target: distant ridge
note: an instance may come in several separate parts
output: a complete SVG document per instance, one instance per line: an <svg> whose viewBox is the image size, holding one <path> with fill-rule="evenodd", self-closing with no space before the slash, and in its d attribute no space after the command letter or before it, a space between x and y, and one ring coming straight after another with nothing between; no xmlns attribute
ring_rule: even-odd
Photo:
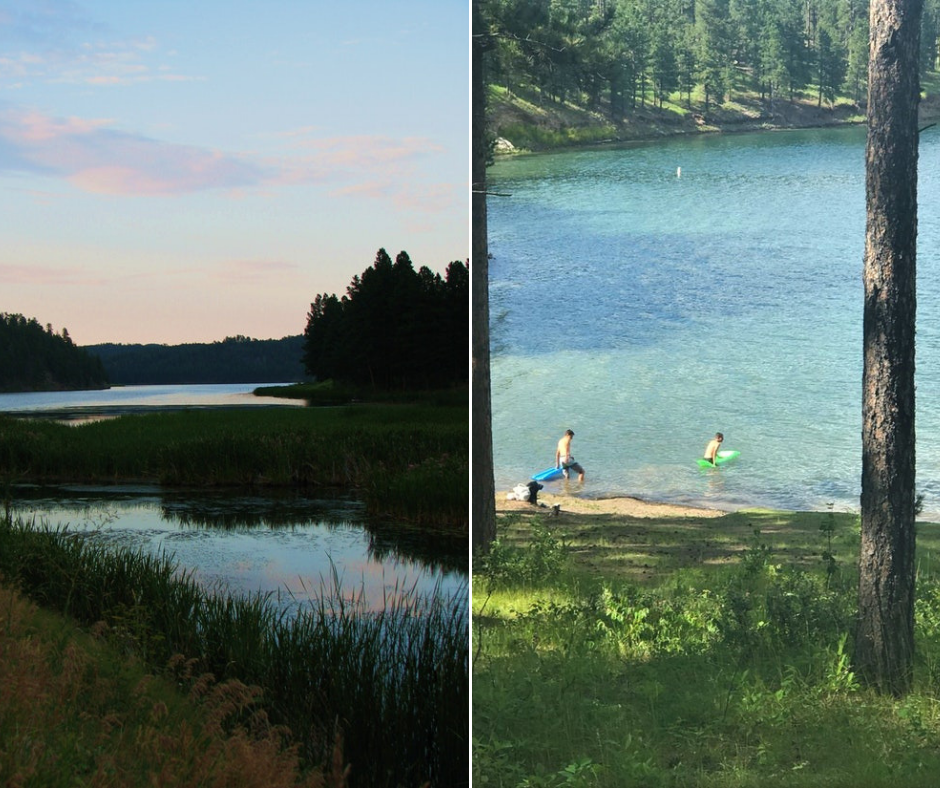
<svg viewBox="0 0 940 788"><path fill-rule="evenodd" d="M303 352L303 336L298 335L275 340L257 340L242 336L229 337L222 341L176 345L108 343L83 347L91 354L100 358L110 383L120 385L194 384L229 383L285 383L309 380L301 360Z"/></svg>

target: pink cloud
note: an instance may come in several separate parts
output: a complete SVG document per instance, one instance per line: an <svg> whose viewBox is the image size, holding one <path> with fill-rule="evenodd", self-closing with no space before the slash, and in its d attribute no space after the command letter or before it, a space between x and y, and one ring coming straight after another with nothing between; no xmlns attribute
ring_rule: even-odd
<svg viewBox="0 0 940 788"><path fill-rule="evenodd" d="M458 188L452 184L436 184L416 183L406 179L389 179L380 181L369 181L346 186L333 191L338 196L359 196L379 200L391 201L392 205L399 210L426 213L437 213L448 210L454 205L458 195Z"/></svg>
<svg viewBox="0 0 940 788"><path fill-rule="evenodd" d="M458 190L453 184L410 184L398 190L394 196L394 202L399 208L417 210L425 212L436 212L448 209L454 205Z"/></svg>
<svg viewBox="0 0 940 788"><path fill-rule="evenodd" d="M334 194L341 196L363 196L375 199L387 199L391 190L391 185L389 181L369 181L351 185L335 190Z"/></svg>
<svg viewBox="0 0 940 788"><path fill-rule="evenodd" d="M412 160L428 153L440 151L441 147L424 138L410 137L399 140L386 137L361 135L356 136L321 139L308 139L298 144L303 148L315 150L314 159L322 164L364 169L380 165Z"/></svg>
<svg viewBox="0 0 940 788"><path fill-rule="evenodd" d="M71 117L64 120L54 119L34 111L28 111L21 114L16 120L16 125L11 127L10 139L15 142L30 143L40 143L77 135L86 135L107 126L110 121L104 120L90 120ZM0 117L0 130L6 127L4 120Z"/></svg>
<svg viewBox="0 0 940 788"><path fill-rule="evenodd" d="M277 260L229 260L217 265L211 275L213 279L229 282L246 282L269 281L274 278L282 279L293 276L298 272L299 268L296 264Z"/></svg>
<svg viewBox="0 0 940 788"><path fill-rule="evenodd" d="M203 148L169 143L113 129L107 120L69 117L65 119L52 118L35 111L7 109L0 111L0 170L31 172L64 178L79 188L96 193L131 195L159 195L186 193L219 188L234 188L260 184L271 175L263 167L246 160Z"/></svg>
<svg viewBox="0 0 940 788"><path fill-rule="evenodd" d="M177 195L222 188L232 194L289 185L329 184L337 195L359 195L391 202L399 209L439 210L452 200L452 193L441 187L421 187L414 184L415 161L441 148L425 138L409 137L398 140L383 136L312 138L309 127L290 134L295 155L263 159L229 154L207 148L166 142L113 128L113 121L101 118L59 117L0 103L0 172L22 172L64 179L80 190L97 194L143 196Z"/></svg>
<svg viewBox="0 0 940 788"><path fill-rule="evenodd" d="M60 268L44 266L0 264L0 283L11 285L96 285L102 284L105 280L95 276L89 276L87 270L76 268Z"/></svg>

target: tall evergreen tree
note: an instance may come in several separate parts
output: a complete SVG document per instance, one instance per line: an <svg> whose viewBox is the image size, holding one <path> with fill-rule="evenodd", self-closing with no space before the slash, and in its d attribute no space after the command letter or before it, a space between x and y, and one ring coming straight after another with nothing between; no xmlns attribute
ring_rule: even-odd
<svg viewBox="0 0 940 788"><path fill-rule="evenodd" d="M868 50L869 32L867 15L862 15L856 18L850 18L847 33L846 56L846 67L844 87L852 97L855 104L859 105L864 97L867 84L869 48Z"/></svg>
<svg viewBox="0 0 940 788"><path fill-rule="evenodd" d="M421 389L462 384L467 380L466 366L452 361L466 349L468 341L468 302L466 265L457 261L449 265L446 280L426 267L416 271L408 254L401 251L393 262L385 250L380 248L372 266L353 278L342 299L326 294L318 295L311 305L305 330L303 359L308 372L319 379L334 379L380 390L401 389Z"/></svg>
<svg viewBox="0 0 940 788"><path fill-rule="evenodd" d="M817 58L818 106L822 106L824 100L828 102L831 108L835 100L837 92L844 82L846 69L845 65L846 59L842 50L837 41L834 41L827 28L821 26L818 31Z"/></svg>
<svg viewBox="0 0 940 788"><path fill-rule="evenodd" d="M708 113L711 101L721 105L724 101L725 93L733 86L732 69L732 45L729 0L699 0L696 5L696 23L699 44L698 57L700 65L700 76L705 92L705 111Z"/></svg>

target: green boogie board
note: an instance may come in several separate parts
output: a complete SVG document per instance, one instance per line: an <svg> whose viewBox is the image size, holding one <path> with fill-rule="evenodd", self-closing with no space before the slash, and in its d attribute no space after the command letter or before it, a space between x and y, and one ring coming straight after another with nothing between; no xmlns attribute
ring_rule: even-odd
<svg viewBox="0 0 940 788"><path fill-rule="evenodd" d="M703 468L712 468L728 462L738 457L740 452L736 450L722 450L717 453L715 465L702 458L697 461L699 466Z"/></svg>

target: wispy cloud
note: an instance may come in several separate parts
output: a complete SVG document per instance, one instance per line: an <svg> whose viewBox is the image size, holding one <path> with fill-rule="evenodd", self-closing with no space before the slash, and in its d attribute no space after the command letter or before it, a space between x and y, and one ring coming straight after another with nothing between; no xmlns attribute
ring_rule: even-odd
<svg viewBox="0 0 940 788"><path fill-rule="evenodd" d="M396 209L401 211L434 214L449 210L456 205L460 195L460 189L455 184L444 184L413 182L408 179L386 179L360 182L335 189L333 193L338 196L353 196L388 202Z"/></svg>
<svg viewBox="0 0 940 788"><path fill-rule="evenodd" d="M408 184L397 190L393 197L395 203L399 208L424 212L435 212L452 208L456 203L457 197L461 193L455 184L430 183L428 184Z"/></svg>
<svg viewBox="0 0 940 788"><path fill-rule="evenodd" d="M313 159L323 165L364 169L415 160L441 150L440 146L425 138L411 137L400 139L370 135L324 138L308 137L300 140L297 144L300 149L311 151Z"/></svg>
<svg viewBox="0 0 940 788"><path fill-rule="evenodd" d="M300 185L324 185L335 195L360 196L388 202L395 210L444 211L454 199L453 186L417 184L419 162L441 150L430 140L414 137L396 139L384 136L314 137L311 127L280 136L289 147L282 155L265 157L229 153L198 146L172 143L114 128L114 122L108 118L53 117L34 109L0 103L0 173L28 173L63 179L82 191L104 195L160 196L184 194L215 189L232 192Z"/></svg>
<svg viewBox="0 0 940 788"><path fill-rule="evenodd" d="M275 278L294 277L300 270L299 265L279 260L243 260L230 260L218 264L211 270L210 275L212 279L230 283L268 282Z"/></svg>
<svg viewBox="0 0 940 788"><path fill-rule="evenodd" d="M274 169L278 172L277 179L283 183L330 183L333 195L342 196L356 196L388 202L397 210L416 210L435 213L448 208L455 200L455 188L451 185L421 185L416 183L418 169L422 162L441 152L443 148L432 140L420 137L394 138L376 135L355 135L344 137L316 138L313 133L316 129L302 129L282 135L292 143L297 155L283 158Z"/></svg>
<svg viewBox="0 0 940 788"><path fill-rule="evenodd" d="M53 118L33 110L0 107L0 171L28 172L63 178L82 190L95 193L134 195L160 195L186 193L215 188L233 188L259 184L270 175L262 167L249 161L204 148L169 143L113 129L107 119Z"/></svg>
<svg viewBox="0 0 940 788"><path fill-rule="evenodd" d="M108 37L105 28L86 14L79 5L69 0L4 0L0 15L0 84L10 88L21 88L33 82L71 83L95 86L110 86L152 81L178 81L198 78L177 73L162 59L171 54L163 52L156 38L149 36L115 39Z"/></svg>
<svg viewBox="0 0 940 788"><path fill-rule="evenodd" d="M92 275L85 269L73 267L57 267L0 263L0 283L7 285L50 285L89 286L102 284L105 280L97 275Z"/></svg>

